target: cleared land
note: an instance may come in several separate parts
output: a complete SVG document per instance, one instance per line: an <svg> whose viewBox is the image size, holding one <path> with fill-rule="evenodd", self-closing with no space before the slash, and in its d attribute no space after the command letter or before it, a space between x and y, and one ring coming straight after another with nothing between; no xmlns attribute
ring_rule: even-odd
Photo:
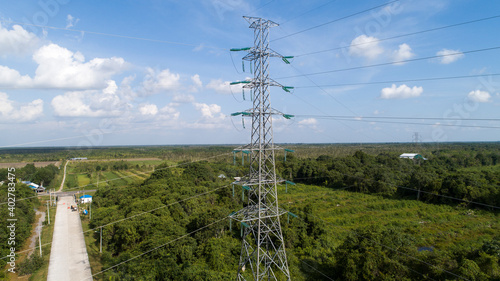
<svg viewBox="0 0 500 281"><path fill-rule="evenodd" d="M36 168L43 167L53 164L57 167L61 164L61 161L47 161L45 162L27 162L7 163L0 163L0 169L5 168L11 168L9 167L20 168L25 166L28 164L34 164Z"/></svg>

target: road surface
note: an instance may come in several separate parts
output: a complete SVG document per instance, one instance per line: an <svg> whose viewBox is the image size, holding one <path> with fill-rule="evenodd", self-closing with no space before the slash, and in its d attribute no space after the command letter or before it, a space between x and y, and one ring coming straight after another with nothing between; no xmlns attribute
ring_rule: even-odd
<svg viewBox="0 0 500 281"><path fill-rule="evenodd" d="M79 213L78 211L72 211L70 205L75 205L73 196L63 196L59 195L59 199L57 205L57 210L54 229L47 281L76 280L92 280L92 275L82 229Z"/></svg>

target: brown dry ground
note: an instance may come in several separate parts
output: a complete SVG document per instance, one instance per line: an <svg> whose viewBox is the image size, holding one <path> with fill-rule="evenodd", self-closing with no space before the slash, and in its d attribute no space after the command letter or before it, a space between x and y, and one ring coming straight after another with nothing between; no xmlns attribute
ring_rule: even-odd
<svg viewBox="0 0 500 281"><path fill-rule="evenodd" d="M47 166L51 164L55 164L53 165L58 166L61 164L61 161L48 161L44 162L27 162L9 163L0 163L0 168L8 168L12 167L17 168L21 168L27 165L28 164L34 164L36 168L37 167L43 167Z"/></svg>

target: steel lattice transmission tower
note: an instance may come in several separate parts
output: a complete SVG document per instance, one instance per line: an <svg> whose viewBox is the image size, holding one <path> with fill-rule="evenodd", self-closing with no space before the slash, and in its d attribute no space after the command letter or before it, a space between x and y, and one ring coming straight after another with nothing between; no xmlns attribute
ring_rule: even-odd
<svg viewBox="0 0 500 281"><path fill-rule="evenodd" d="M275 151L281 148L274 145L273 136L272 115L281 115L288 119L294 116L281 113L271 107L269 86L277 86L288 92L293 87L285 87L269 78L269 57L280 57L285 63L289 63L286 57L281 56L269 48L269 28L279 25L271 21L253 17L244 17L250 24L250 28L254 28L254 47L237 49L231 51L245 51L249 53L242 59L254 64L254 76L251 80L235 82L231 84L244 84L242 88L251 89L253 96L253 108L242 112L235 112L232 116L241 115L252 119L251 138L250 144L234 149L250 156L249 174L234 184L242 185L243 191L247 189L248 193L244 208L232 214L231 218L241 222L243 240L238 271L238 280L245 280L251 278L255 280L290 280L290 276L280 222L280 216L288 212L278 207L277 182L283 181L277 178L275 168Z"/></svg>

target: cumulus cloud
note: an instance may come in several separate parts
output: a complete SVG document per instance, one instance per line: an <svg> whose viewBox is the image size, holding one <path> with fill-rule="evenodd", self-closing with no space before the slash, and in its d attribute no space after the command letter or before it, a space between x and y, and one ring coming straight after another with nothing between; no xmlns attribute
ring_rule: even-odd
<svg viewBox="0 0 500 281"><path fill-rule="evenodd" d="M416 55L413 52L412 54L412 50L410 46L406 44L400 44L398 50L393 51L393 59L396 61L401 61L410 59ZM402 64L404 63L400 63L398 64Z"/></svg>
<svg viewBox="0 0 500 281"><path fill-rule="evenodd" d="M143 87L146 92L150 94L155 93L162 91L172 91L177 90L181 87L180 79L180 75L173 73L168 69L163 70L158 72L151 68L147 68L147 74L144 79L143 83Z"/></svg>
<svg viewBox="0 0 500 281"><path fill-rule="evenodd" d="M188 126L192 128L203 129L207 129L220 128L227 127L227 124L224 123L224 119L226 119L226 115L221 112L221 106L214 104L197 103L193 103L195 109L199 111L202 115L200 119L196 122Z"/></svg>
<svg viewBox="0 0 500 281"><path fill-rule="evenodd" d="M490 102L491 100L491 95L486 91L474 90L476 91L472 91L468 94L468 98L473 101L483 103Z"/></svg>
<svg viewBox="0 0 500 281"><path fill-rule="evenodd" d="M38 63L38 66L34 80L35 85L39 87L52 88L80 89L97 88L101 88L105 87L107 82L112 76L121 72L128 66L123 58L111 57L113 58L95 58L85 63L85 57L79 52L72 52L67 49L54 44L50 44L42 47L34 53L33 57L34 61Z"/></svg>
<svg viewBox="0 0 500 281"><path fill-rule="evenodd" d="M18 25L14 25L10 30L3 27L0 22L0 56L13 55L20 55L27 54L33 51L36 47L39 41L38 37L33 33L29 32L22 27Z"/></svg>
<svg viewBox="0 0 500 281"><path fill-rule="evenodd" d="M33 82L31 78L27 75L21 75L18 71L5 66L0 66L0 86L10 88L18 88L31 87Z"/></svg>
<svg viewBox="0 0 500 281"><path fill-rule="evenodd" d="M118 88L115 81L111 80L107 82L108 86L102 90L92 90L67 92L62 95L55 96L51 103L55 113L57 116L66 117L90 117L113 116L117 116L121 114L131 106L121 100L118 92Z"/></svg>
<svg viewBox="0 0 500 281"><path fill-rule="evenodd" d="M436 55L439 56L444 56L440 58L440 63L443 64L449 64L458 60L464 57L464 54L458 50L454 50L444 49L442 50L437 52Z"/></svg>
<svg viewBox="0 0 500 281"><path fill-rule="evenodd" d="M107 82L112 76L121 72L126 69L128 64L121 58L96 58L86 62L84 56L79 52L73 52L56 44L50 44L40 47L33 55L33 59L38 65L33 79L27 75L21 75L18 71L5 66L0 66L0 86L11 88L32 88L36 87L41 88L74 89L92 89L103 88L107 86Z"/></svg>
<svg viewBox="0 0 500 281"><path fill-rule="evenodd" d="M9 97L6 93L0 92L0 120L4 121L15 122L27 122L32 121L39 117L43 115L43 102L41 99L37 99L27 104L16 105L17 103L9 99Z"/></svg>
<svg viewBox="0 0 500 281"><path fill-rule="evenodd" d="M423 91L423 89L424 88L415 86L411 88L404 84L398 87L394 84L389 88L384 88L381 90L381 94L380 98L385 99L404 99L409 98L416 97L420 96Z"/></svg>
<svg viewBox="0 0 500 281"><path fill-rule="evenodd" d="M157 114L158 112L158 107L154 104L144 104L146 105L139 106L139 112L143 115L151 115L153 116Z"/></svg>
<svg viewBox="0 0 500 281"><path fill-rule="evenodd" d="M355 38L351 43L349 49L349 54L353 56L364 57L368 59L375 59L384 52L384 49L380 46L377 38L369 36L363 34Z"/></svg>

